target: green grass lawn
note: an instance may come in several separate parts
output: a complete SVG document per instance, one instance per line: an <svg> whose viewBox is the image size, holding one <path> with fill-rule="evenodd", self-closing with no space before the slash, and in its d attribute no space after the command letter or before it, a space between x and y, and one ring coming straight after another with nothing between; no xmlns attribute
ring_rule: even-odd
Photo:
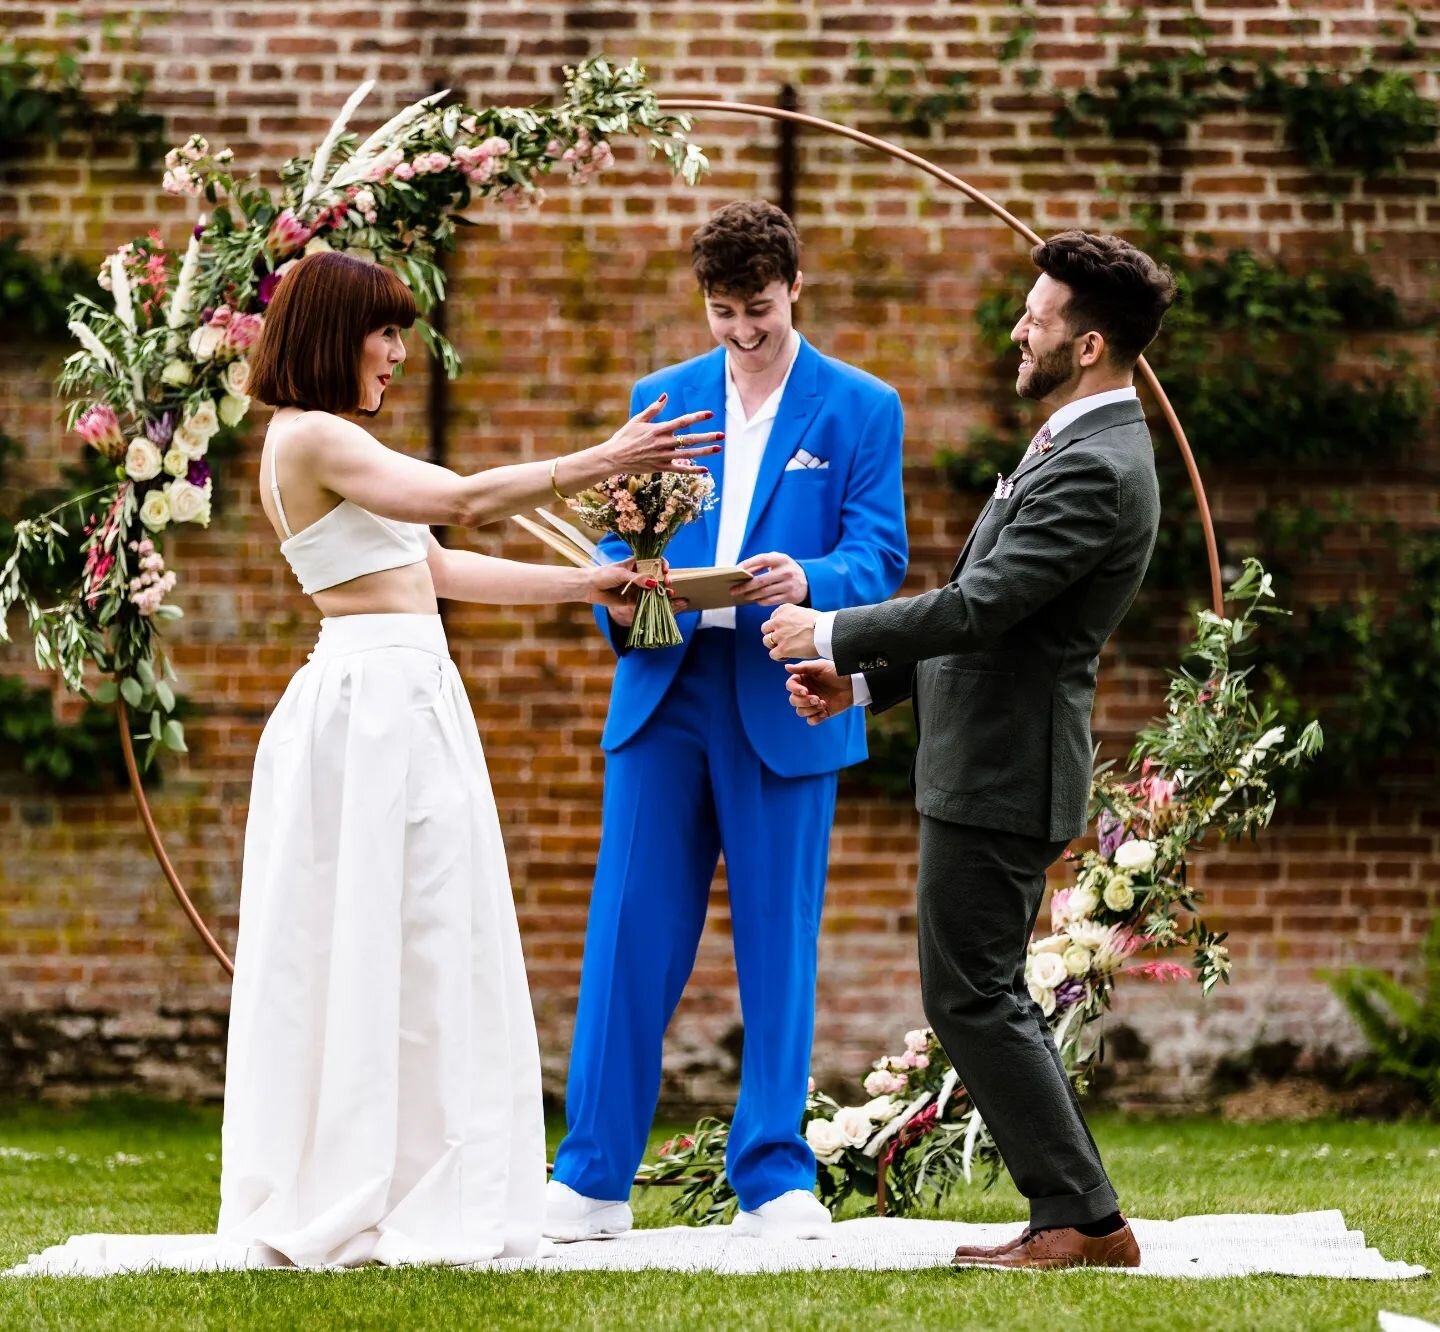
<svg viewBox="0 0 1440 1332"><path fill-rule="evenodd" d="M815 1273L747 1278L656 1273L534 1274L374 1269L342 1274L255 1273L142 1275L99 1280L51 1278L0 1282L0 1328L523 1328L527 1329L708 1328L1035 1329L1373 1329L1381 1308L1440 1321L1440 1280L1377 1283L1275 1277L1184 1281L1131 1278L1102 1273L1040 1274L995 1272ZM1142 1120L1100 1115L1093 1126L1129 1214L1159 1219L1206 1212L1290 1212L1338 1207L1386 1256L1440 1269L1440 1126L1338 1123L1238 1127L1209 1120ZM0 1267L77 1232L204 1232L214 1225L218 1185L218 1112L147 1103L111 1102L74 1109L0 1106ZM1021 1202L1007 1183L958 1196L942 1214L967 1221L1020 1219ZM666 1190L653 1190L637 1199L640 1225L667 1225Z"/></svg>

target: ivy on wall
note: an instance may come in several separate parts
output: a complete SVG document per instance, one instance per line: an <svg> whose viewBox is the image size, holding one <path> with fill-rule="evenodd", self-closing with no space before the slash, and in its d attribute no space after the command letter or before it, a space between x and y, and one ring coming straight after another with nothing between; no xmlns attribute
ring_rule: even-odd
<svg viewBox="0 0 1440 1332"><path fill-rule="evenodd" d="M1399 68L1382 69L1367 64L1355 70L1314 65L1283 71L1270 59L1234 57L1217 61L1209 54L1205 26L1191 13L1191 49L1177 54L1148 54L1143 47L1122 47L1119 62L1090 86L1069 90L1050 89L1058 103L1051 126L1061 139L1103 131L1112 139L1148 141L1163 146L1185 141L1192 125L1209 113L1245 111L1279 116L1286 139L1312 170L1323 175L1352 171L1368 179L1404 167L1406 151L1431 147L1440 132L1440 108L1422 95L1413 75ZM1412 12L1407 18L1412 30L1398 49L1401 61L1417 57L1422 21Z"/></svg>
<svg viewBox="0 0 1440 1332"><path fill-rule="evenodd" d="M82 261L66 256L38 258L24 251L17 236L0 238L0 341L57 341L67 337L67 310L70 300L79 295L97 301L102 294L93 268Z"/></svg>
<svg viewBox="0 0 1440 1332"><path fill-rule="evenodd" d="M79 133L92 140L116 140L134 144L137 167L146 168L159 158L164 147L164 118L144 108L147 83L140 74L132 77L126 91L109 98L98 97L85 88L80 58L92 49L89 39L81 35L66 49L53 52L12 42L0 42L0 163L44 143L56 143L68 135ZM102 26L101 45L106 50L135 49L142 33L138 20L123 34L118 21L109 17Z"/></svg>

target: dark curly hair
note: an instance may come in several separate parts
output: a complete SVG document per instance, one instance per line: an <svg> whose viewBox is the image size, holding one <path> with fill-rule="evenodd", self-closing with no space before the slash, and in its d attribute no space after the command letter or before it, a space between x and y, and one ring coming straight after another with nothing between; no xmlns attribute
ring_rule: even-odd
<svg viewBox="0 0 1440 1332"><path fill-rule="evenodd" d="M1032 248L1031 259L1040 270L1072 290L1064 312L1071 334L1077 337L1092 330L1101 334L1114 362L1132 366L1158 333L1165 313L1176 297L1176 283L1171 271L1128 242L1116 236L1069 229Z"/></svg>
<svg viewBox="0 0 1440 1332"><path fill-rule="evenodd" d="M763 201L738 201L720 208L695 232L691 242L691 266L703 293L720 292L745 300L779 279L792 286L799 271L800 242L792 221L780 208Z"/></svg>

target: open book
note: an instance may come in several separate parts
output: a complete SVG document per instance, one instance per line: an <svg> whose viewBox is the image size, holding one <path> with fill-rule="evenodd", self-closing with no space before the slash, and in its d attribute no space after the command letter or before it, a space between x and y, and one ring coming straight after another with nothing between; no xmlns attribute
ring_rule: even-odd
<svg viewBox="0 0 1440 1332"><path fill-rule="evenodd" d="M688 601L689 610L703 610L734 606L737 602L729 595L731 587L751 580L752 575L737 566L701 568L670 568L669 575L674 597ZM544 509L536 509L540 522L521 514L512 515L512 520L577 567L584 567L605 562L598 555L597 535Z"/></svg>

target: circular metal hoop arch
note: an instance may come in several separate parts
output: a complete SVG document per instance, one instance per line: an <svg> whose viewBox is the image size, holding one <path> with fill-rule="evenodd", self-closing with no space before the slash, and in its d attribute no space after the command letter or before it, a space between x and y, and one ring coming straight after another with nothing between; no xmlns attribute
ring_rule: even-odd
<svg viewBox="0 0 1440 1332"><path fill-rule="evenodd" d="M668 111L732 114L794 123L861 144L907 165L964 194L1032 244L1039 243L1042 237L977 188L919 155L880 138L831 121L787 109L740 102L683 98L661 100L660 107ZM123 701L116 704L123 753L131 787L148 839L163 873L181 907L202 940L226 972L233 975L233 962L207 927L183 885L165 849L139 775L130 735L128 713ZM1186 435L1173 407L1148 362L1142 356L1137 368L1160 408L1180 450L1197 503L1206 546L1212 608L1223 615L1223 598L1217 543L1204 487Z"/></svg>

